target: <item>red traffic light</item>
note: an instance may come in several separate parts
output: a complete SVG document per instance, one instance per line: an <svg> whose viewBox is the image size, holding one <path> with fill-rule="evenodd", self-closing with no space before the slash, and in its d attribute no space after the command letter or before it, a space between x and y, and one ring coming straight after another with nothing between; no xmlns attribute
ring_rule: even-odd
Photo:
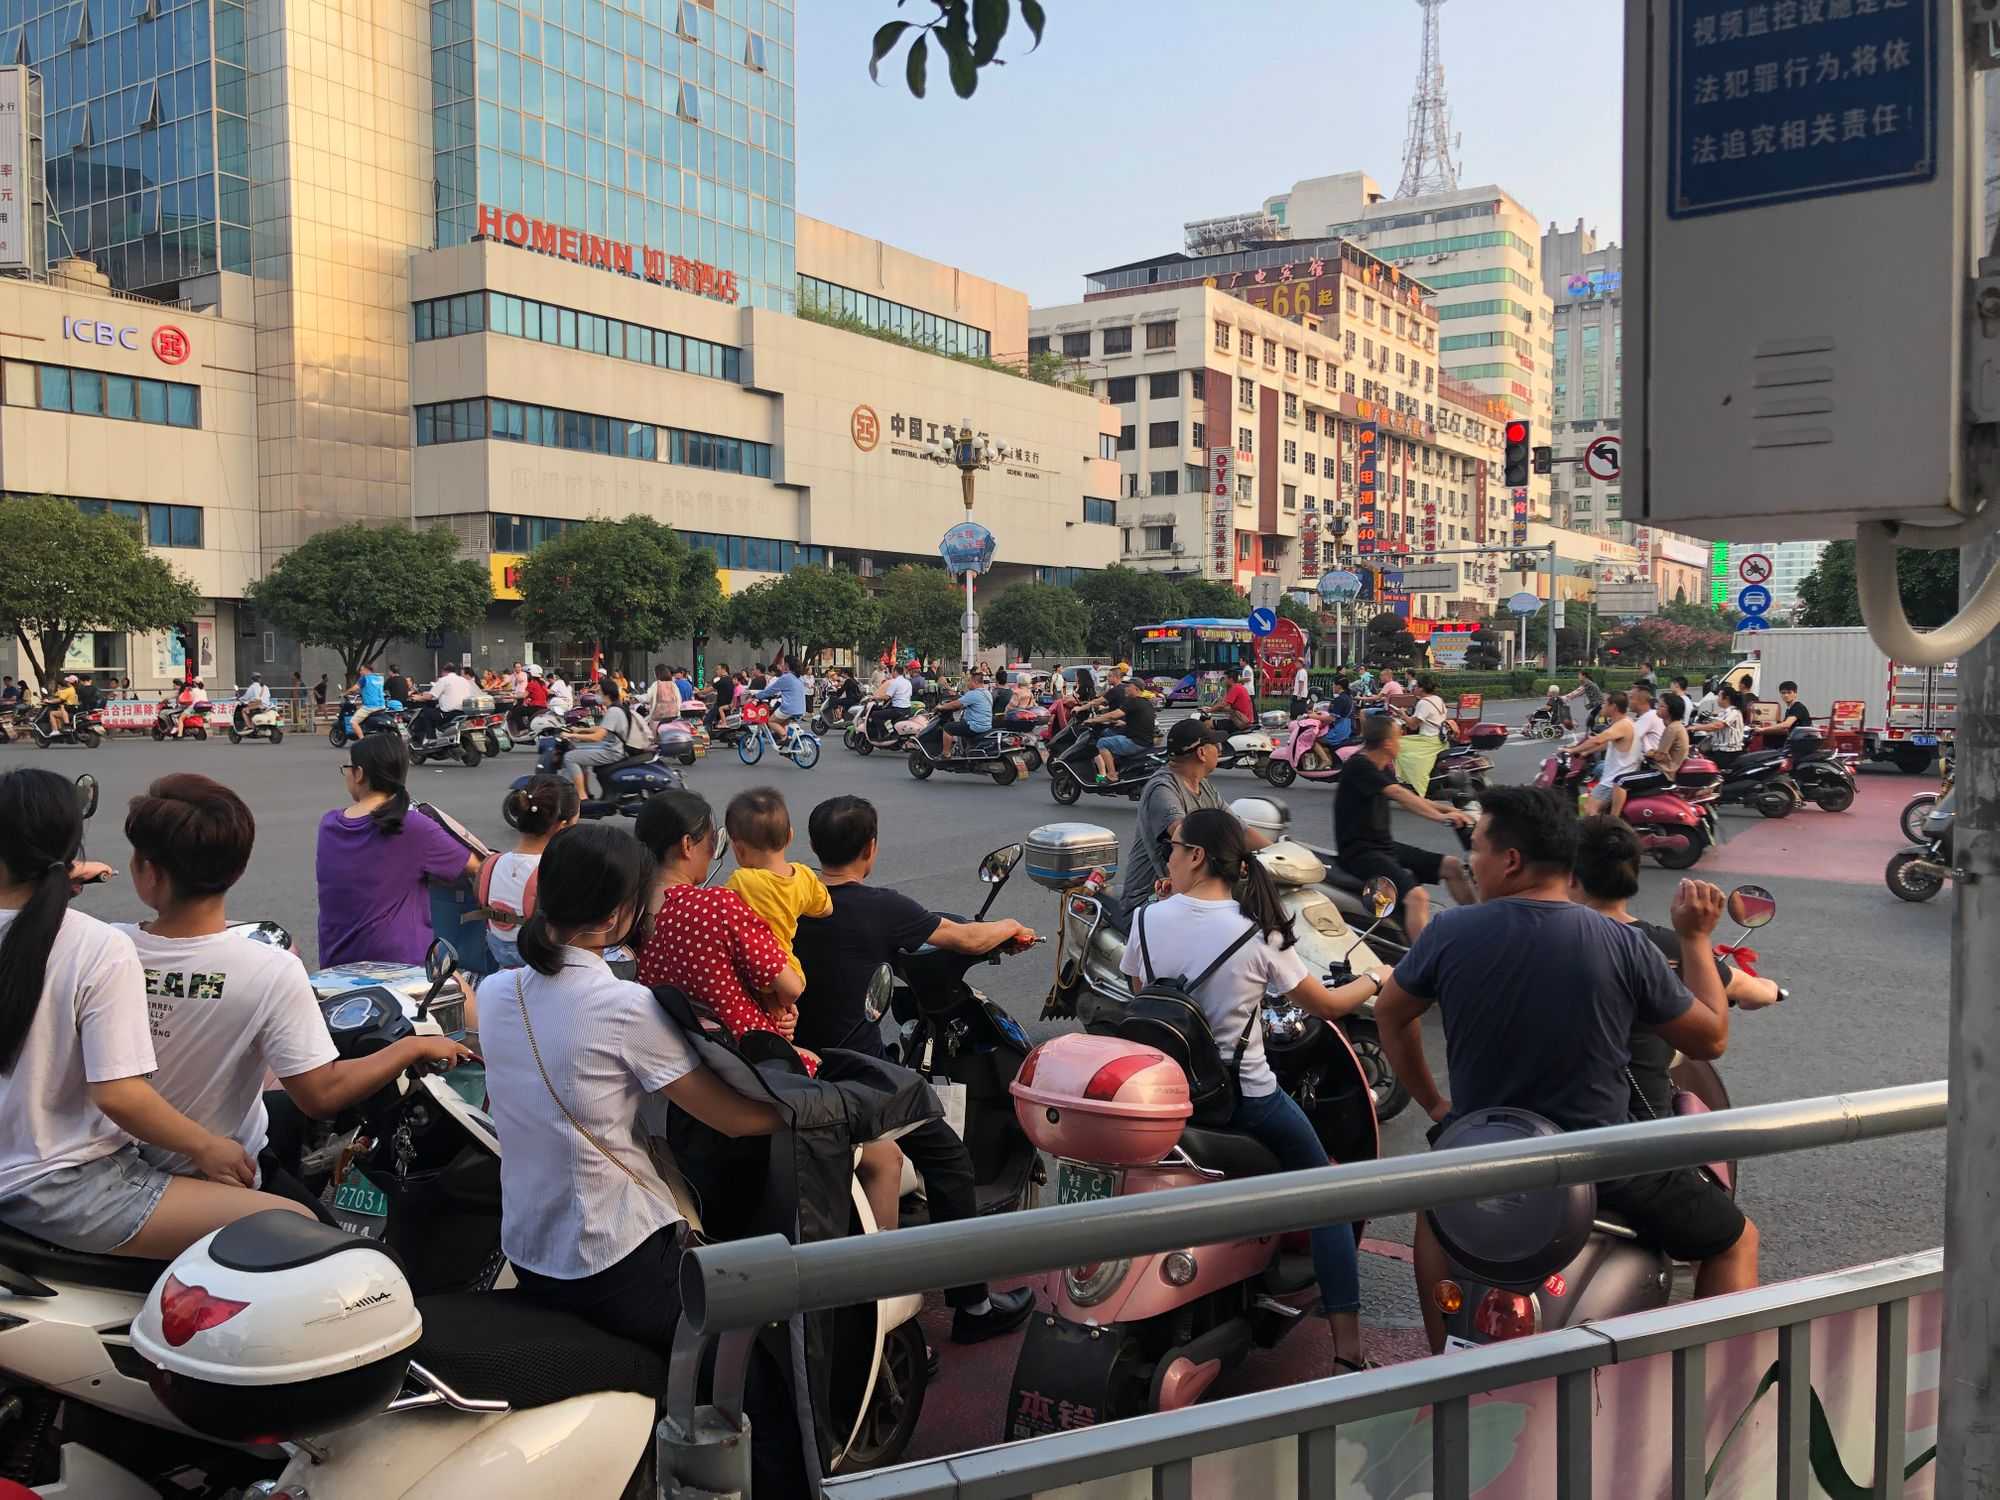
<svg viewBox="0 0 2000 1500"><path fill-rule="evenodd" d="M1522 421L1510 421L1506 427L1506 442L1514 444L1526 443L1529 436L1529 425Z"/></svg>

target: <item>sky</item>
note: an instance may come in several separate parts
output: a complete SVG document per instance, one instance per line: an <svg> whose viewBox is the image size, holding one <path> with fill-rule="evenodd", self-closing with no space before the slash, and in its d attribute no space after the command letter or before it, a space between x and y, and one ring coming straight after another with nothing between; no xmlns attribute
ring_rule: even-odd
<svg viewBox="0 0 2000 1500"><path fill-rule="evenodd" d="M1422 12L1414 0L1046 0L1045 43L1034 53L1017 16L1001 50L1007 66L983 70L976 95L959 101L933 46L927 99L912 99L902 79L903 48L883 65L880 87L867 77L868 46L879 23L933 13L924 0L801 0L796 15L798 202L800 211L1025 291L1036 307L1081 300L1084 272L1181 249L1184 221L1251 209L1303 178L1364 169L1392 194L1400 178L1407 113L1419 62ZM1464 187L1496 181L1547 224L1594 226L1602 243L1620 238L1622 7L1613 0L1449 0L1441 11L1442 53Z"/></svg>

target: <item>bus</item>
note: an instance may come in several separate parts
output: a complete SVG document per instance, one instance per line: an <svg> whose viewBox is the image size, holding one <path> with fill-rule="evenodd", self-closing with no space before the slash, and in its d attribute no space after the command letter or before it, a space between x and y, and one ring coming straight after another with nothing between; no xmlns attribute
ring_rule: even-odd
<svg viewBox="0 0 2000 1500"><path fill-rule="evenodd" d="M1179 619L1136 628L1132 661L1135 677L1148 682L1165 678L1174 685L1163 694L1169 702L1196 702L1197 686L1204 674L1218 672L1233 677L1245 662L1254 661L1254 639L1245 619L1210 618Z"/></svg>

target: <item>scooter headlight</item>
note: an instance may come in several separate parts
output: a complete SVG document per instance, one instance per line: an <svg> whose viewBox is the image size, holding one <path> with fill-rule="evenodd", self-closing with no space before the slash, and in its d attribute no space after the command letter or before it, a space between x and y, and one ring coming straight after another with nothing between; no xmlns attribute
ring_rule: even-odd
<svg viewBox="0 0 2000 1500"><path fill-rule="evenodd" d="M1066 1269L1063 1274L1066 1294L1077 1306L1092 1306L1107 1299L1123 1281L1130 1267L1130 1259L1100 1261Z"/></svg>
<svg viewBox="0 0 2000 1500"><path fill-rule="evenodd" d="M1185 1287L1194 1281L1198 1273L1198 1267L1195 1257L1188 1251L1175 1251L1163 1258L1160 1269L1160 1275L1167 1284L1176 1287Z"/></svg>

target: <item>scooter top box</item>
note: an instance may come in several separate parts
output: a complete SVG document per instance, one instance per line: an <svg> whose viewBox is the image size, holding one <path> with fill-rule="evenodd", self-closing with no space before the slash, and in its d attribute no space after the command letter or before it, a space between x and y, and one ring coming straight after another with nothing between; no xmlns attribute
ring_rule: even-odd
<svg viewBox="0 0 2000 1500"><path fill-rule="evenodd" d="M1192 1111L1186 1074L1165 1052L1120 1038L1077 1033L1052 1038L1032 1051L1010 1086L1018 1121L1037 1148L1059 1157L1110 1165L1149 1165L1159 1162L1177 1142Z"/></svg>
<svg viewBox="0 0 2000 1500"><path fill-rule="evenodd" d="M1081 883L1093 869L1103 869L1108 876L1117 872L1119 849L1116 835L1104 827L1078 822L1062 822L1039 826L1026 837L1026 873L1039 886L1061 892Z"/></svg>

